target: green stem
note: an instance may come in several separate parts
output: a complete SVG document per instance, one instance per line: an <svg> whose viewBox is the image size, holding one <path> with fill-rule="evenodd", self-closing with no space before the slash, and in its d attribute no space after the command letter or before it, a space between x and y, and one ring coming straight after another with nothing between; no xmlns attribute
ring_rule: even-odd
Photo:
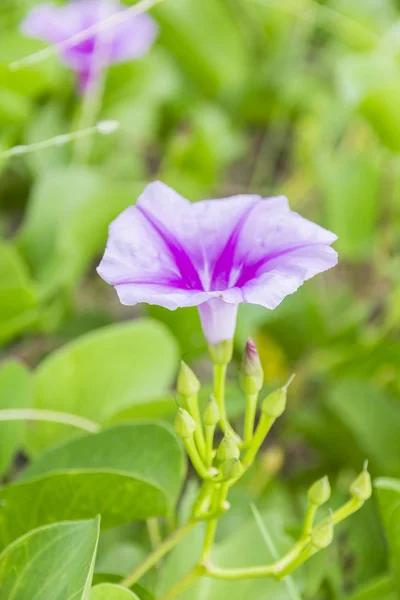
<svg viewBox="0 0 400 600"><path fill-rule="evenodd" d="M350 500L344 505L338 509L333 513L332 518L334 525L339 523L347 518L362 507L364 503L355 497ZM331 517L324 520L324 523L329 521Z"/></svg>
<svg viewBox="0 0 400 600"><path fill-rule="evenodd" d="M202 564L209 559L215 537L218 521L218 516L209 520L207 523L201 558L200 562ZM217 513L222 508L227 497L229 486L226 482L218 486L216 485L214 489L214 494L211 505L211 513Z"/></svg>
<svg viewBox="0 0 400 600"><path fill-rule="evenodd" d="M303 530L303 534L304 536L308 536L311 534L316 515L317 514L318 506L312 503L310 503L307 508L306 514L305 516Z"/></svg>
<svg viewBox="0 0 400 600"><path fill-rule="evenodd" d="M205 426L205 449L204 460L207 467L211 467L213 459L213 446L214 440L215 426Z"/></svg>
<svg viewBox="0 0 400 600"><path fill-rule="evenodd" d="M186 398L188 410L192 417L196 423L196 428L194 434L195 440L201 456L205 459L206 451L206 445L204 436L202 423L199 410L197 393Z"/></svg>
<svg viewBox="0 0 400 600"><path fill-rule="evenodd" d="M122 586L129 588L134 584L146 573L159 562L162 557L174 548L181 539L192 529L195 524L195 521L191 520L178 529L168 538L162 543L129 575L121 582Z"/></svg>
<svg viewBox="0 0 400 600"><path fill-rule="evenodd" d="M162 543L162 538L158 518L153 518L146 521L146 522L152 549L154 550Z"/></svg>
<svg viewBox="0 0 400 600"><path fill-rule="evenodd" d="M201 478L206 480L211 478L212 474L208 468L205 465L199 453L195 443L193 437L183 439L186 450L194 467L198 474Z"/></svg>
<svg viewBox="0 0 400 600"><path fill-rule="evenodd" d="M214 395L219 408L220 414L220 423L222 429L225 433L229 425L227 417L225 402L225 385L227 366L226 364L213 364L214 386Z"/></svg>
<svg viewBox="0 0 400 600"><path fill-rule="evenodd" d="M253 462L257 453L259 450L274 422L275 422L275 418L265 414L262 414L255 432L243 461L243 464L245 468L249 467Z"/></svg>
<svg viewBox="0 0 400 600"><path fill-rule="evenodd" d="M172 600L175 598L185 590L199 578L205 573L205 568L200 565L195 565L189 572L168 591L165 595L160 598L160 600Z"/></svg>
<svg viewBox="0 0 400 600"><path fill-rule="evenodd" d="M205 480L203 483L196 500L193 506L193 517L196 519L201 519L209 510L212 499L213 492L214 488L214 484L209 480Z"/></svg>
<svg viewBox="0 0 400 600"><path fill-rule="evenodd" d="M255 419L257 406L258 394L248 394L246 398L246 410L245 414L244 437L244 442L248 444L250 443L253 437Z"/></svg>

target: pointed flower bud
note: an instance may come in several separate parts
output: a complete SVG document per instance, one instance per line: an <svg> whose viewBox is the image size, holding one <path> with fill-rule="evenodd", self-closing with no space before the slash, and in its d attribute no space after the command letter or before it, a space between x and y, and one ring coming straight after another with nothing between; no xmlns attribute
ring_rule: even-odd
<svg viewBox="0 0 400 600"><path fill-rule="evenodd" d="M286 387L276 390L268 395L262 403L261 408L262 412L268 416L275 418L275 419L281 416L285 410L286 406L287 392Z"/></svg>
<svg viewBox="0 0 400 600"><path fill-rule="evenodd" d="M231 459L223 462L220 466L221 471L224 478L231 479L238 479L242 475L244 470L241 462L237 459Z"/></svg>
<svg viewBox="0 0 400 600"><path fill-rule="evenodd" d="M356 479L355 479L350 488L350 494L355 498L363 502L364 502L370 498L372 494L372 487L371 478L369 473L365 468L363 470Z"/></svg>
<svg viewBox="0 0 400 600"><path fill-rule="evenodd" d="M185 409L180 408L175 418L174 424L174 428L176 433L180 438L184 440L192 437L194 432L196 428L196 424L194 420L190 415Z"/></svg>
<svg viewBox="0 0 400 600"><path fill-rule="evenodd" d="M312 484L308 491L308 499L310 503L316 506L321 506L329 500L331 494L331 490L328 477L325 476Z"/></svg>
<svg viewBox="0 0 400 600"><path fill-rule="evenodd" d="M264 378L264 375L259 355L255 344L252 339L248 339L246 346L241 368L240 379L242 388L245 393L249 395L258 394L262 387Z"/></svg>
<svg viewBox="0 0 400 600"><path fill-rule="evenodd" d="M183 361L181 361L180 369L178 374L177 387L178 392L184 397L189 397L194 395L198 393L200 389L200 383L198 379L190 367Z"/></svg>
<svg viewBox="0 0 400 600"><path fill-rule="evenodd" d="M225 435L218 448L217 455L217 459L222 462L227 461L233 459L238 459L240 455L240 451L235 441L231 436Z"/></svg>
<svg viewBox="0 0 400 600"><path fill-rule="evenodd" d="M220 419L220 413L218 405L213 394L211 396L205 408L203 415L203 422L206 427L212 427L216 426Z"/></svg>
<svg viewBox="0 0 400 600"><path fill-rule="evenodd" d="M311 535L311 542L314 547L320 550L325 548L330 545L333 539L334 531L334 526L333 521L334 520L330 519L325 522L323 522L314 529Z"/></svg>

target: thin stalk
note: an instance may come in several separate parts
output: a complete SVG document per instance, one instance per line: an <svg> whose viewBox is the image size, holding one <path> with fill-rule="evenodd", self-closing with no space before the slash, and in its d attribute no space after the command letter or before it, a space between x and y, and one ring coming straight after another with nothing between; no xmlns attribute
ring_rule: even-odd
<svg viewBox="0 0 400 600"><path fill-rule="evenodd" d="M155 549L136 569L121 582L122 586L129 588L134 584L146 573L159 562L161 558L175 547L179 541L185 537L188 532L192 529L195 524L195 521L191 520L178 529Z"/></svg>
<svg viewBox="0 0 400 600"><path fill-rule="evenodd" d="M258 394L248 394L246 397L246 409L245 413L244 436L244 443L249 444L253 438L255 418L257 407Z"/></svg>
<svg viewBox="0 0 400 600"><path fill-rule="evenodd" d="M195 394L186 398L187 406L189 412L196 423L196 428L194 433L194 437L199 451L201 456L205 459L206 453L206 445L200 413L198 403L198 398L197 394Z"/></svg>
<svg viewBox="0 0 400 600"><path fill-rule="evenodd" d="M249 467L253 462L270 429L275 421L275 418L265 414L262 414L257 427L244 458L243 463L245 468Z"/></svg>
<svg viewBox="0 0 400 600"><path fill-rule="evenodd" d="M207 467L211 467L213 459L213 446L214 440L215 426L205 426L205 451L204 460Z"/></svg>
<svg viewBox="0 0 400 600"><path fill-rule="evenodd" d="M199 453L195 443L193 437L185 438L183 441L186 450L189 456L193 466L200 477L205 480L210 479L213 475L209 469L205 465Z"/></svg>
<svg viewBox="0 0 400 600"><path fill-rule="evenodd" d="M149 537L152 549L154 550L162 543L162 539L159 522L157 518L153 518L146 521Z"/></svg>
<svg viewBox="0 0 400 600"><path fill-rule="evenodd" d="M42 421L58 423L68 425L93 433L99 432L101 428L99 424L78 415L55 411L39 409L2 409L0 412L0 421L16 421L20 420L35 421Z"/></svg>
<svg viewBox="0 0 400 600"><path fill-rule="evenodd" d="M307 509L304 521L303 531L303 535L305 536L309 536L312 532L313 526L318 509L318 506L312 503L310 503L307 508Z"/></svg>
<svg viewBox="0 0 400 600"><path fill-rule="evenodd" d="M202 564L209 559L214 541L218 522L218 517L209 520L207 523L202 553L200 561ZM222 508L227 496L230 487L226 483L215 487L214 494L211 505L211 510L214 514L221 508Z"/></svg>
<svg viewBox="0 0 400 600"><path fill-rule="evenodd" d="M214 395L219 408L220 414L220 424L223 431L225 432L228 426L228 422L225 403L225 385L227 366L226 364L213 364L214 388Z"/></svg>
<svg viewBox="0 0 400 600"><path fill-rule="evenodd" d="M175 584L165 595L160 598L160 600L172 600L179 595L191 585L199 578L205 573L205 568L199 565L197 565L188 572L186 576Z"/></svg>

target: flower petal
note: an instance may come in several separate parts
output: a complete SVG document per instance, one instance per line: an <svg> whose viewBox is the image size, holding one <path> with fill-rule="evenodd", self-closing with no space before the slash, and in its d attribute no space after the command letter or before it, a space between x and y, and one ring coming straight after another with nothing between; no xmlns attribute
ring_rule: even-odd
<svg viewBox="0 0 400 600"><path fill-rule="evenodd" d="M336 251L328 245L314 244L291 251L277 257L269 262L261 274L246 283L242 289L245 302L262 305L270 309L276 308L286 296L294 292L307 280L319 273L329 269L336 265L338 259Z"/></svg>

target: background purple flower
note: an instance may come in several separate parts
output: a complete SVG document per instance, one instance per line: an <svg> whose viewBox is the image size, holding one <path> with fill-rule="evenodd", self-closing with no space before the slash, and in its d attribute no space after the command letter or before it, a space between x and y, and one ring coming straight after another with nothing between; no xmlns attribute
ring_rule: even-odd
<svg viewBox="0 0 400 600"><path fill-rule="evenodd" d="M61 53L65 63L78 74L81 88L85 89L93 72L108 65L138 58L145 54L154 41L157 35L157 26L154 20L146 14L128 17L124 21L94 35L83 41L72 46ZM38 38L53 44L58 44L114 14L127 8L115 0L73 0L68 4L59 7L49 3L41 4L33 8L21 26L24 33L31 37Z"/></svg>
<svg viewBox="0 0 400 600"><path fill-rule="evenodd" d="M256 303L273 310L288 294L294 293L305 280L337 264L337 254L329 245L337 239L334 234L292 212L284 196L263 199L254 195L243 195L217 200L208 200L192 204L163 183L155 182L147 186L135 206L128 208L110 225L108 244L98 271L104 280L114 286L122 303L128 305L144 302L160 305L172 310L181 307L198 305L205 335L210 345L233 337L238 303Z"/></svg>

